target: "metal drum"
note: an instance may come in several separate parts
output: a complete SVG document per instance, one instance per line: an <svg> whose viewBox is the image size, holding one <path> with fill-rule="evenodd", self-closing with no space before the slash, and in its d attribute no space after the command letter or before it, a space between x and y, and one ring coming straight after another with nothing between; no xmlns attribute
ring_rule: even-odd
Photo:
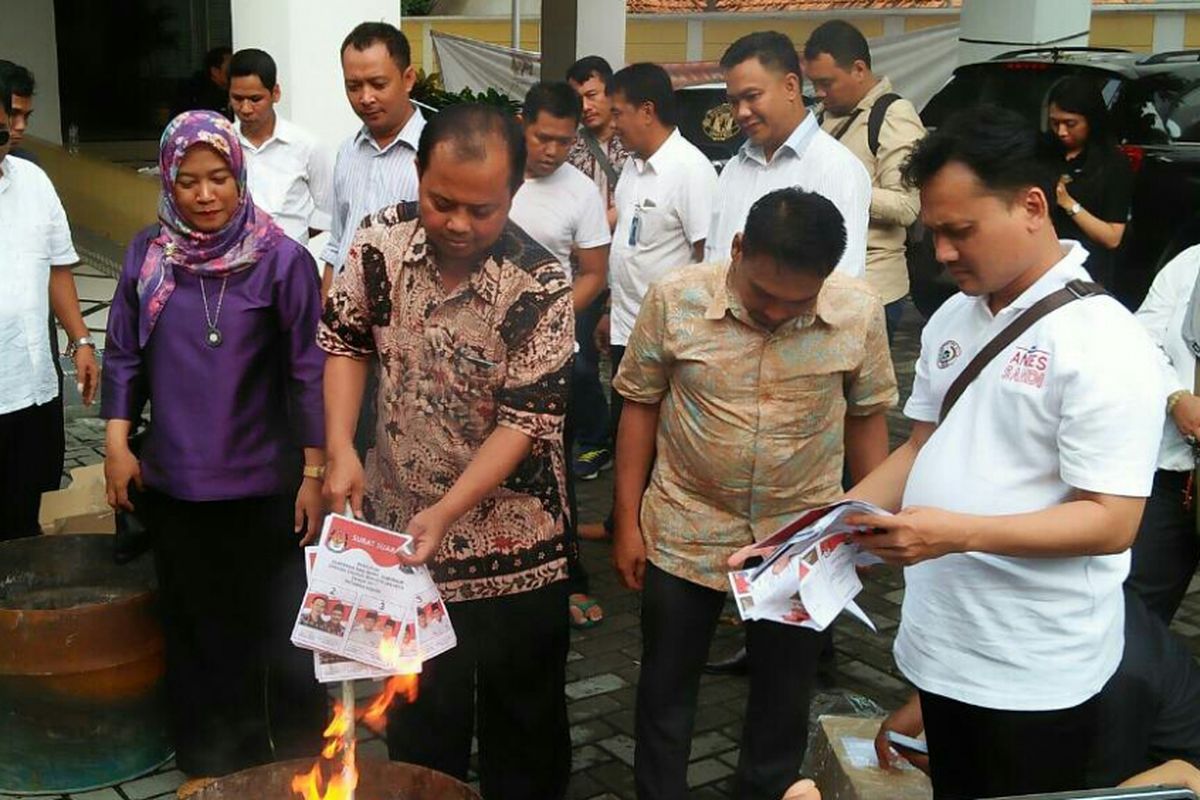
<svg viewBox="0 0 1200 800"><path fill-rule="evenodd" d="M359 772L359 781L354 794L355 800L481 800L480 796L468 786L445 774L409 764L371 759L359 759L357 765ZM191 800L290 800L296 797L290 786L294 775L306 773L312 768L313 761L295 760L256 767L219 779L193 795Z"/></svg>
<svg viewBox="0 0 1200 800"><path fill-rule="evenodd" d="M0 791L18 793L65 793L98 787L135 777L163 763L172 753L166 725L164 641L156 614L153 563L149 557L118 567L112 559L112 537L105 535L56 535L0 543Z"/></svg>

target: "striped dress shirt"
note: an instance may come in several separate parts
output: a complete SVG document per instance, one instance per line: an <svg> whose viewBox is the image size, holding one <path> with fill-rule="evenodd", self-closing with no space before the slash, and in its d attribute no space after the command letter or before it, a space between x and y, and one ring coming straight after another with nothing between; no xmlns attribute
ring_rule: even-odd
<svg viewBox="0 0 1200 800"><path fill-rule="evenodd" d="M394 140L385 147L379 147L365 126L341 145L337 155L334 171L334 203L330 236L321 255L323 261L333 266L335 273L341 272L356 229L365 217L389 205L418 199L418 180L415 159L420 136L426 122L420 110L414 106L411 117Z"/></svg>
<svg viewBox="0 0 1200 800"><path fill-rule="evenodd" d="M860 160L848 149L820 128L814 115L809 112L791 135L776 151L768 163L761 148L747 141L720 174L713 203L713 214L706 241L705 260L713 262L729 259L733 236L742 231L750 208L756 200L773 191L793 186L822 195L831 201L842 214L846 229L846 249L837 266L837 270L854 277L863 277L865 270L867 236L872 189L870 176Z"/></svg>

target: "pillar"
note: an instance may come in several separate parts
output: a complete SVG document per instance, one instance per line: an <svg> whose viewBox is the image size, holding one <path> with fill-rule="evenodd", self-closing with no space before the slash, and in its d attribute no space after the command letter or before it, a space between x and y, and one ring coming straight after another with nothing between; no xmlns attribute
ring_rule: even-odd
<svg viewBox="0 0 1200 800"><path fill-rule="evenodd" d="M354 26L364 21L385 21L400 26L400 3L396 0L356 0L352 2L331 2L327 0L231 0L233 48L257 47L271 54L277 64L282 97L277 109L280 114L311 132L331 149L361 126L346 100L341 70L340 45Z"/></svg>
<svg viewBox="0 0 1200 800"><path fill-rule="evenodd" d="M963 0L959 39L959 64L983 61L1003 52L1026 48L1087 46L1089 37L1091 10L1091 0L970 0Z"/></svg>
<svg viewBox="0 0 1200 800"><path fill-rule="evenodd" d="M542 6L542 75L544 80L561 80L572 63L584 55L599 55L608 60L615 70L625 65L626 0L546 0Z"/></svg>

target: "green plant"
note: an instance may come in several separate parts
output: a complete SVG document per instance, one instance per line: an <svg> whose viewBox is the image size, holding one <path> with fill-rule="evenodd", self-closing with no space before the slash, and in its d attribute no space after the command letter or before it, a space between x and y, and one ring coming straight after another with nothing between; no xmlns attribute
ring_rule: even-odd
<svg viewBox="0 0 1200 800"><path fill-rule="evenodd" d="M478 92L465 88L459 92L450 92L445 89L439 72L427 75L422 71L418 71L418 77L410 96L416 101L437 110L459 103L475 102L495 106L515 115L520 109L520 102L508 95L493 88Z"/></svg>
<svg viewBox="0 0 1200 800"><path fill-rule="evenodd" d="M401 0L401 10L403 16L428 16L435 0Z"/></svg>

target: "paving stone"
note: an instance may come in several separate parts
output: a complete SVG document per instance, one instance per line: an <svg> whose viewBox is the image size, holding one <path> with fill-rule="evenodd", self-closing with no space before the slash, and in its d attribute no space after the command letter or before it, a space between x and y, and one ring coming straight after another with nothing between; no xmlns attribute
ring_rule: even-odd
<svg viewBox="0 0 1200 800"><path fill-rule="evenodd" d="M574 747L579 747L612 735L613 727L601 719L594 719L588 722L570 726L570 738Z"/></svg>
<svg viewBox="0 0 1200 800"><path fill-rule="evenodd" d="M569 699L577 699L590 697L614 691L628 685L625 680L612 673L605 673L566 684L566 694Z"/></svg>
<svg viewBox="0 0 1200 800"><path fill-rule="evenodd" d="M144 800L168 792L173 792L186 780L186 776L177 769L153 775L120 785L121 789L130 800Z"/></svg>
<svg viewBox="0 0 1200 800"><path fill-rule="evenodd" d="M634 759L635 740L630 736L623 734L619 734L602 740L598 742L598 746L602 748L626 765L632 767Z"/></svg>
<svg viewBox="0 0 1200 800"><path fill-rule="evenodd" d="M568 717L570 722L574 724L603 715L610 714L623 708L618 702L610 697L603 695L598 695L568 703Z"/></svg>
<svg viewBox="0 0 1200 800"><path fill-rule="evenodd" d="M729 765L715 758L710 758L690 763L687 773L688 787L699 787L725 778L732 774L733 770Z"/></svg>
<svg viewBox="0 0 1200 800"><path fill-rule="evenodd" d="M690 759L694 761L706 758L726 751L737 746L737 741L725 736L719 732L713 731L697 736L693 736Z"/></svg>
<svg viewBox="0 0 1200 800"><path fill-rule="evenodd" d="M82 793L76 793L69 796L72 800L125 800L114 788L105 788L99 790Z"/></svg>
<svg viewBox="0 0 1200 800"><path fill-rule="evenodd" d="M610 752L596 745L590 744L574 748L572 758L572 772L579 772L590 769L598 765L611 761L613 756Z"/></svg>

